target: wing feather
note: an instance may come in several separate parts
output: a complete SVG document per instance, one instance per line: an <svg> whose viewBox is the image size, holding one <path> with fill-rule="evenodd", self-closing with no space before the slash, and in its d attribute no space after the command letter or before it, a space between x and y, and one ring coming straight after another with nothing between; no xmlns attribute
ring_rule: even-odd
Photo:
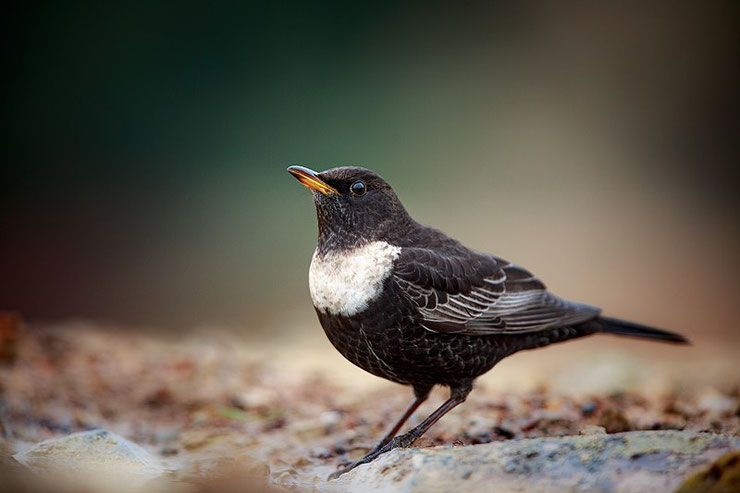
<svg viewBox="0 0 740 493"><path fill-rule="evenodd" d="M492 256L460 249L446 256L427 248L403 248L395 266L393 280L406 298L414 304L418 311L421 325L431 331L475 335L528 333L585 322L598 316L600 310L592 306L566 301L547 291L545 285L527 270Z"/></svg>

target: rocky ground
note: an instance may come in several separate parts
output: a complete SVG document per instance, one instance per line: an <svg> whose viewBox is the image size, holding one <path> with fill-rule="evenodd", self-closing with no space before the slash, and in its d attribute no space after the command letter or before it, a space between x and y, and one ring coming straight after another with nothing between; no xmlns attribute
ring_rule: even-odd
<svg viewBox="0 0 740 493"><path fill-rule="evenodd" d="M0 324L0 458L7 486L43 489L52 481L56 491L65 483L75 492L80 487L117 491L140 487L153 491L304 489L362 491L380 489L392 491L488 491L492 483L504 490L527 491L543 490L664 491L681 486L702 492L708 486L733 488L740 482L738 451L740 447L740 373L732 352L718 353L689 348L669 359L652 360L613 350L593 355L589 345L553 353L564 358L545 365L540 376L526 374L532 355L501 369L501 377L485 377L466 403L447 416L411 449L396 451L333 482L325 480L341 461L361 457L410 400L410 391L356 372L330 352L296 340L277 345L249 344L238 337L206 331L174 339L80 324L27 328L5 317ZM416 422L444 399L442 389L415 416ZM572 358L586 351L590 358Z"/></svg>

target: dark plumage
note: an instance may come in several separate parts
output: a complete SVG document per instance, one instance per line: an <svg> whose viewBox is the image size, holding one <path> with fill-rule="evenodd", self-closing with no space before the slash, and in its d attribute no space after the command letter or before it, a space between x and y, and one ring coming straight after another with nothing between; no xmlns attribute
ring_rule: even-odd
<svg viewBox="0 0 740 493"><path fill-rule="evenodd" d="M494 256L472 250L439 231L416 223L408 214L390 186L378 175L364 168L350 167L335 168L319 173L296 166L287 169L311 190L317 211L319 237L310 272L311 295L321 324L331 342L344 357L366 371L395 382L412 386L416 399L384 439L364 458L335 473L335 477L395 447L410 445L448 411L464 401L471 389L475 378L488 371L503 358L514 353L600 332L681 343L688 342L680 335L602 316L599 308L564 300L547 291L545 285L526 270ZM406 420L425 399L435 384L450 387L450 398L420 425L405 434L395 436Z"/></svg>

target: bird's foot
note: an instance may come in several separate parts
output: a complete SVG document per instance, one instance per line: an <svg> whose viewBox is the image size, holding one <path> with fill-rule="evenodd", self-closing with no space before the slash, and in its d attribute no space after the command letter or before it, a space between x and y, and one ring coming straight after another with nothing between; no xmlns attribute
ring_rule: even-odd
<svg viewBox="0 0 740 493"><path fill-rule="evenodd" d="M367 452L363 458L370 456L379 452L384 445L389 442L380 442L368 452ZM345 460L339 463L337 467L340 468L345 468L360 461ZM357 447L360 448L362 447Z"/></svg>
<svg viewBox="0 0 740 493"><path fill-rule="evenodd" d="M409 433L408 433L395 437L383 446L377 446L370 452L361 459L353 462L339 464L342 468L329 475L328 480L333 480L350 471L359 465L366 464L371 462L381 455L395 448L405 448L410 446L418 437Z"/></svg>

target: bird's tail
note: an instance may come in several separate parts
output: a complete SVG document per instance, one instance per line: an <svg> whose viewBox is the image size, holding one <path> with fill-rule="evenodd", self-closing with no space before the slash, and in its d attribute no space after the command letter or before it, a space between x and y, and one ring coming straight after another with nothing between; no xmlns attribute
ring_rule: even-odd
<svg viewBox="0 0 740 493"><path fill-rule="evenodd" d="M623 336L649 339L666 342L681 344L690 344L690 341L683 336L679 334L654 328L639 324L618 319L606 317L598 317L597 322L600 326L602 332Z"/></svg>

